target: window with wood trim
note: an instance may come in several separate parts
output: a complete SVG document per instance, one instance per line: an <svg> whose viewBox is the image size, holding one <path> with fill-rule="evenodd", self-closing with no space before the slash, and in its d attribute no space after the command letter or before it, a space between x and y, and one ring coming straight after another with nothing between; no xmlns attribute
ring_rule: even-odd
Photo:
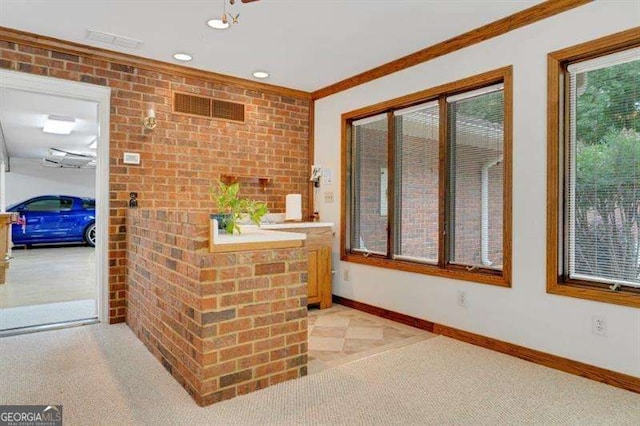
<svg viewBox="0 0 640 426"><path fill-rule="evenodd" d="M549 58L549 102L553 102L549 118L549 235L548 292L640 307L640 39L628 31L596 41L551 54Z"/></svg>
<svg viewBox="0 0 640 426"><path fill-rule="evenodd" d="M503 286L510 286L511 244L511 68L508 67L343 115L344 126L343 145L343 209L342 260Z"/></svg>

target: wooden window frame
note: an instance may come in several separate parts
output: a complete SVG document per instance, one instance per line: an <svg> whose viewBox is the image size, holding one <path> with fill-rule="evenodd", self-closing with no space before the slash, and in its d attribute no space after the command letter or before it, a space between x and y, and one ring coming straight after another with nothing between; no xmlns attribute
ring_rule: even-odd
<svg viewBox="0 0 640 426"><path fill-rule="evenodd" d="M512 260L512 133L513 99L512 66L507 66L498 69L394 99L342 114L341 191L341 233L340 250L341 260L361 264L498 286L511 288ZM386 255L367 254L351 251L348 245L350 241L350 220L351 196L348 179L350 175L351 159L351 122L363 118L437 100L441 107L439 134L439 161L438 201L439 205L438 222L438 264L427 264L391 258L394 240L393 226L388 226L388 251ZM447 155L447 116L441 112L448 109L442 107L447 97L492 85L498 83L504 84L504 122L503 127L504 139L503 223L503 266L501 271L488 268L475 268L471 270L464 266L447 263L447 239L445 234L447 189L448 182ZM388 224L394 224L394 214L395 210L393 188L394 153L392 140L395 132L390 132L388 136L389 154L389 181ZM394 120L390 121L389 127L392 128Z"/></svg>
<svg viewBox="0 0 640 426"><path fill-rule="evenodd" d="M565 229L563 216L565 199L562 189L567 178L561 158L565 157L569 145L568 134L562 130L568 121L566 104L568 93L564 83L567 79L567 68L569 64L586 60L640 46L640 26L632 29L567 48L548 54L548 61L547 136L548 140L547 151L547 192L548 196L547 213L547 293L633 307L640 307L640 289L622 286L618 291L610 290L610 284L566 278L560 256L564 256L564 245L560 238Z"/></svg>

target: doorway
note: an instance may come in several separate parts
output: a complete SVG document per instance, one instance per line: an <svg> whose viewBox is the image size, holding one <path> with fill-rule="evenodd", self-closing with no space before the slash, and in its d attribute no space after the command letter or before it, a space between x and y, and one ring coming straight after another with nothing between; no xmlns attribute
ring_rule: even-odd
<svg viewBox="0 0 640 426"><path fill-rule="evenodd" d="M14 223L9 226L8 249L0 255L8 261L9 268L5 272L5 283L0 285L0 336L100 321L108 323L108 226L109 204L108 193L110 88L4 70L0 71L0 212L9 214Z"/></svg>

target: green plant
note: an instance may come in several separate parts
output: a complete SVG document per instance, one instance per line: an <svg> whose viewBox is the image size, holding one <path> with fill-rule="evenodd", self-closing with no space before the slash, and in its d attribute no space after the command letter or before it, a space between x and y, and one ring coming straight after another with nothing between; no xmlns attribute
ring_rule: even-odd
<svg viewBox="0 0 640 426"><path fill-rule="evenodd" d="M228 185L223 182L218 180L216 185L210 188L211 197L220 213L229 215L222 223L222 227L228 234L232 234L236 231L241 234L240 228L237 223L245 214L254 224L260 225L261 219L268 213L268 209L265 203L260 202L244 198L239 198L240 186L238 182Z"/></svg>

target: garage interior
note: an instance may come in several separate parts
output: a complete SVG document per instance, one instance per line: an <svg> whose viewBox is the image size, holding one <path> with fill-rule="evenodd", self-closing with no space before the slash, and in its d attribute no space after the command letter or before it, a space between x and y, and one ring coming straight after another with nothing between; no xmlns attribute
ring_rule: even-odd
<svg viewBox="0 0 640 426"><path fill-rule="evenodd" d="M80 197L84 199L96 199L96 158L98 123L96 103L71 98L5 88L0 88L0 156L3 172L0 206L1 212L10 211L12 206L32 198L47 195ZM95 248L82 242L62 243L53 241L48 244L11 244L7 254L9 262L4 284L0 284L0 332L22 332L31 327L95 319L98 296ZM73 129L68 135L43 132L44 124L51 116L73 118ZM29 222L29 227L15 224L10 227L13 234L34 232ZM62 236L65 232L61 224L57 232ZM66 213L61 209L53 215ZM64 219L61 215L57 220L61 223Z"/></svg>

